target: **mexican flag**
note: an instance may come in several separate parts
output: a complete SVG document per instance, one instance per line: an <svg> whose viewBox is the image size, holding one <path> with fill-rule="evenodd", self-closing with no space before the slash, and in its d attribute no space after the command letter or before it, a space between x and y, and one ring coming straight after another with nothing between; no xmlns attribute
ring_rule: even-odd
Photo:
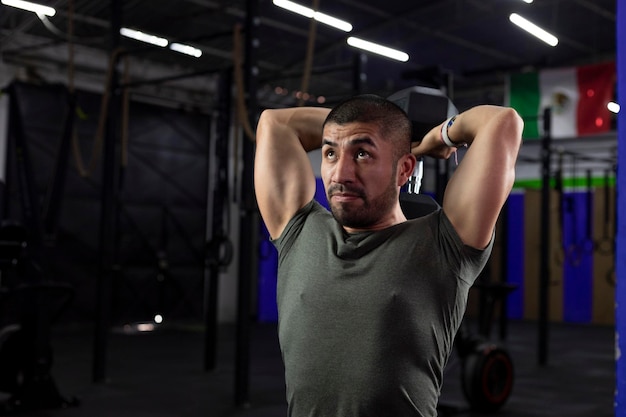
<svg viewBox="0 0 626 417"><path fill-rule="evenodd" d="M551 108L551 138L574 138L584 135L606 132L611 129L611 114L607 108L607 104L614 99L616 77L615 62L584 66L544 70L539 72L512 74L509 79L508 98L508 105L516 109L525 121L523 138L540 138L543 134L542 116L545 108Z"/></svg>

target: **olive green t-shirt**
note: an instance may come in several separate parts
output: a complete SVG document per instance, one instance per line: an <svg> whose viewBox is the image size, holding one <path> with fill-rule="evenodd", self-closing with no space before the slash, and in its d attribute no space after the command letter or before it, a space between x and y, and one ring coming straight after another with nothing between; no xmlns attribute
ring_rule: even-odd
<svg viewBox="0 0 626 417"><path fill-rule="evenodd" d="M277 298L279 313L279 338L285 369L288 413L290 417L380 417L437 416L436 407L442 384L443 371L466 307L468 291L489 257L491 246L481 251L463 244L442 210L378 231L347 234L322 205L312 201L295 215L279 238L274 241L279 253Z"/></svg>

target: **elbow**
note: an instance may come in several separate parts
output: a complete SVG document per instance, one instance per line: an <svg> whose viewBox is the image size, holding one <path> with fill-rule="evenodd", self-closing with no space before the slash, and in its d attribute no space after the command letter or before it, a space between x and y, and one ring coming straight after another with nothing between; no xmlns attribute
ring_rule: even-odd
<svg viewBox="0 0 626 417"><path fill-rule="evenodd" d="M513 133L514 138L520 145L522 140L522 135L524 127L524 122L522 118L516 110L512 108L507 108L506 112L509 124Z"/></svg>
<svg viewBox="0 0 626 417"><path fill-rule="evenodd" d="M522 143L522 136L524 125L523 120L514 108L503 107L498 118L498 130L502 133L499 135L499 145L502 151L501 155L502 161L510 167L511 183L514 181L514 172L517 159Z"/></svg>
<svg viewBox="0 0 626 417"><path fill-rule="evenodd" d="M522 137L524 126L524 121L515 109L508 107L504 107L502 110L500 120L500 130L508 133L505 135L506 141L506 146L516 155L522 143Z"/></svg>
<svg viewBox="0 0 626 417"><path fill-rule="evenodd" d="M276 110L272 109L264 109L259 116L257 126L260 127L269 123L275 118L275 114Z"/></svg>
<svg viewBox="0 0 626 417"><path fill-rule="evenodd" d="M259 116L257 123L256 133L255 138L255 140L257 143L262 136L262 133L268 123L269 119L271 118L270 113L269 115L270 110L263 110Z"/></svg>
<svg viewBox="0 0 626 417"><path fill-rule="evenodd" d="M501 107L500 110L500 115L499 113L501 123L509 125L509 128L519 133L520 137L524 126L524 122L522 118L517 111L517 110L511 107Z"/></svg>
<svg viewBox="0 0 626 417"><path fill-rule="evenodd" d="M261 112L258 120L255 138L256 142L260 142L263 138L268 136L268 132L270 132L279 120L278 115L279 112L275 109L266 109Z"/></svg>

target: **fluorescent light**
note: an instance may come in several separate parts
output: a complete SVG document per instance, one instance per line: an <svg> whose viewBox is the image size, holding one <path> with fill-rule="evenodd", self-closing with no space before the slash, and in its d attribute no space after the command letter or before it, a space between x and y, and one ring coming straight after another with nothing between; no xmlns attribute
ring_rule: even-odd
<svg viewBox="0 0 626 417"><path fill-rule="evenodd" d="M120 28L120 34L127 37L140 41L154 45L158 46L163 47L167 46L169 42L167 39L156 36L139 31L127 28Z"/></svg>
<svg viewBox="0 0 626 417"><path fill-rule="evenodd" d="M288 0L273 0L273 4L277 6L298 14L308 18L312 18L319 22L333 27L346 32L350 32L353 26L349 23L340 19L322 13Z"/></svg>
<svg viewBox="0 0 626 417"><path fill-rule="evenodd" d="M516 13L512 13L509 18L511 22L535 36L549 45L555 47L558 43L558 38L531 22Z"/></svg>
<svg viewBox="0 0 626 417"><path fill-rule="evenodd" d="M532 0L521 0L528 4L532 3L534 1Z"/></svg>
<svg viewBox="0 0 626 417"><path fill-rule="evenodd" d="M33 12L37 14L37 15L54 16L56 12L54 8L30 2L21 0L1 0L1 3L5 5L14 7Z"/></svg>
<svg viewBox="0 0 626 417"><path fill-rule="evenodd" d="M177 43L173 43L171 44L170 45L170 49L175 51L178 52L198 58L202 55L202 51L199 49L188 45Z"/></svg>
<svg viewBox="0 0 626 417"><path fill-rule="evenodd" d="M387 47L371 42L354 37L349 37L346 42L351 46L394 59L399 61L404 62L408 61L409 55L404 52Z"/></svg>
<svg viewBox="0 0 626 417"><path fill-rule="evenodd" d="M607 109L612 112L616 114L619 113L620 109L620 105L618 103L614 102L609 102L607 105Z"/></svg>
<svg viewBox="0 0 626 417"><path fill-rule="evenodd" d="M309 18L313 18L315 11L309 8L287 0L273 0L273 4L277 6Z"/></svg>
<svg viewBox="0 0 626 417"><path fill-rule="evenodd" d="M324 24L328 25L345 32L350 32L353 28L351 24L347 22L325 14L320 12L315 12L315 13L313 18L317 21Z"/></svg>

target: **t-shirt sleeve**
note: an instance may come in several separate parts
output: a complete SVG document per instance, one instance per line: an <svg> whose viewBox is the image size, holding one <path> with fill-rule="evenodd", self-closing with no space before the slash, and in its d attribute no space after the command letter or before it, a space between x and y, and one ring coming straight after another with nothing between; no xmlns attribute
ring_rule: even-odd
<svg viewBox="0 0 626 417"><path fill-rule="evenodd" d="M491 254L495 237L495 230L493 233L490 241L486 248L482 249L478 249L464 244L443 210L439 210L439 230L440 242L445 258L449 265L454 265L458 268L457 272L457 276L466 283L471 286L486 264Z"/></svg>
<svg viewBox="0 0 626 417"><path fill-rule="evenodd" d="M279 237L271 240L279 253L287 249L293 245L294 240L298 235L307 217L314 209L318 203L314 200L312 200L299 210L296 213L288 223Z"/></svg>

